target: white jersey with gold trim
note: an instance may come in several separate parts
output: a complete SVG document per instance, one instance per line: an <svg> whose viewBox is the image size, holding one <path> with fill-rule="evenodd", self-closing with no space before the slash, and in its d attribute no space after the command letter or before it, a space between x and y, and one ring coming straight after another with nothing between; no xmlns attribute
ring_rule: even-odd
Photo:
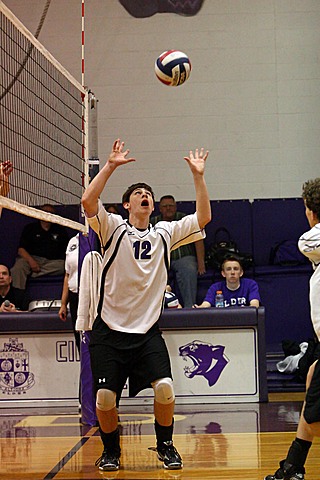
<svg viewBox="0 0 320 480"><path fill-rule="evenodd" d="M97 234L105 252L103 258L100 297L98 313L107 325L114 330L131 333L146 333L159 318L161 314L164 294L167 283L167 277L170 259L170 251L184 244L190 243L205 238L205 232L200 230L196 213L188 215L177 221L167 222L161 221L154 226L150 224L148 228L142 231L131 225L119 215L107 213L100 201L98 214L94 217L88 219L89 225Z"/></svg>

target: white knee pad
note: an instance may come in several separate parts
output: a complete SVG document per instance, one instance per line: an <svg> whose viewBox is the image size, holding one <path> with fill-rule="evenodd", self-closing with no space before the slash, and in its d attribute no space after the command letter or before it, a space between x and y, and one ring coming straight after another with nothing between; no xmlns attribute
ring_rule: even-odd
<svg viewBox="0 0 320 480"><path fill-rule="evenodd" d="M154 391L154 396L156 401L161 404L169 404L173 402L175 398L175 396L173 388L173 382L171 378L161 378L163 379L159 379L154 382L152 382L152 386Z"/></svg>
<svg viewBox="0 0 320 480"><path fill-rule="evenodd" d="M106 389L99 389L96 396L96 406L99 410L104 411L108 411L112 409L116 406L116 393L110 390Z"/></svg>

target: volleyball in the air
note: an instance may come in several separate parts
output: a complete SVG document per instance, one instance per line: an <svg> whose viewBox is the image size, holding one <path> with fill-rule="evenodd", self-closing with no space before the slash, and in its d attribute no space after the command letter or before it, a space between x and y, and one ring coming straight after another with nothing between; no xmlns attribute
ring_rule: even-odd
<svg viewBox="0 0 320 480"><path fill-rule="evenodd" d="M166 85L171 86L177 86L181 85L189 78L191 70L191 64L189 59L187 55L181 51L175 50L169 50L164 52L156 59L155 66L155 73L157 77L160 81Z"/></svg>

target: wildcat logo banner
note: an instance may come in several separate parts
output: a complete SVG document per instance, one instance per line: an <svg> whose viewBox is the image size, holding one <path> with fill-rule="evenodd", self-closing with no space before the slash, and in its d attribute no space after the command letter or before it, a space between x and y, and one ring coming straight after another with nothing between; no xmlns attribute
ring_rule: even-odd
<svg viewBox="0 0 320 480"><path fill-rule="evenodd" d="M179 355L186 359L189 358L193 363L192 367L188 366L184 368L184 373L187 378L192 378L197 375L202 376L207 380L210 387L216 384L224 368L225 368L229 361L224 352L226 346L220 345L213 345L209 343L197 340L193 340L193 341L183 346L179 346Z"/></svg>

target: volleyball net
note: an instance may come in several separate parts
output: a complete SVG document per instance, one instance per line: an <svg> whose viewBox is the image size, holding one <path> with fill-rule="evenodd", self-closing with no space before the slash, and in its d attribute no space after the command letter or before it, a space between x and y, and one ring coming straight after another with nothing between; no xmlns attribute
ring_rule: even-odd
<svg viewBox="0 0 320 480"><path fill-rule="evenodd" d="M83 192L89 181L88 168L88 93L40 43L0 0L0 161L11 160L14 169L10 176L10 190L7 197L0 196L0 205L28 216L61 224L84 232L88 231L80 214L80 202ZM56 206L63 205L79 205L79 222L46 212L39 208L45 204Z"/></svg>

